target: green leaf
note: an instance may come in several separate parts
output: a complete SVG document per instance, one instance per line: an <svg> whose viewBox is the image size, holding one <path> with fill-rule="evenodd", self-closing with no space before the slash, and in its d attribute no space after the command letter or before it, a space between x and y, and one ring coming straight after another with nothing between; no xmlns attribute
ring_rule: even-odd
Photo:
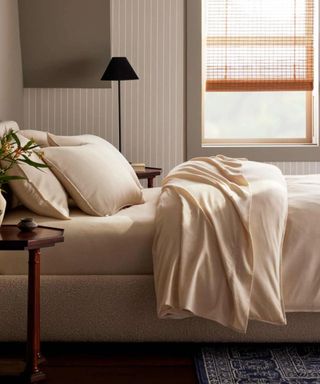
<svg viewBox="0 0 320 384"><path fill-rule="evenodd" d="M18 146L18 148L21 148L21 143L17 135L12 131L11 135L12 135L13 138Z"/></svg>
<svg viewBox="0 0 320 384"><path fill-rule="evenodd" d="M46 164L42 163L35 162L30 159L30 158L23 154L23 156L22 154L23 159L19 159L20 162L24 162L36 168L48 168L48 166Z"/></svg>
<svg viewBox="0 0 320 384"><path fill-rule="evenodd" d="M28 151L35 148L39 147L38 143L37 145L33 140L31 140L27 142L23 148L24 151Z"/></svg>
<svg viewBox="0 0 320 384"><path fill-rule="evenodd" d="M27 178L20 176L12 176L4 175L0 175L0 184L6 183L12 180L23 180Z"/></svg>

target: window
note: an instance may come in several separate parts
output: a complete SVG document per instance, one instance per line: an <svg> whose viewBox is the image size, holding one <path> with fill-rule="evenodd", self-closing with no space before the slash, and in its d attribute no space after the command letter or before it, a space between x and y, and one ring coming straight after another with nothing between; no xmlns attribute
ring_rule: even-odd
<svg viewBox="0 0 320 384"><path fill-rule="evenodd" d="M206 41L205 66L206 72L204 107L204 120L202 138L202 145L229 144L315 144L313 131L314 115L314 0L203 0L204 8Z"/></svg>

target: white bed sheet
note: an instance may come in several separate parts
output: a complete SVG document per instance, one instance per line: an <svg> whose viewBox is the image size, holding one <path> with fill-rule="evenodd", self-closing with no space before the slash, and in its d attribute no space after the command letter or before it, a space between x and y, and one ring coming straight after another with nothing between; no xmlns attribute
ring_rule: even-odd
<svg viewBox="0 0 320 384"><path fill-rule="evenodd" d="M320 311L320 175L306 175L304 176L287 176L289 210L283 252L283 288L286 311L304 311L309 312L316 311Z"/></svg>
<svg viewBox="0 0 320 384"><path fill-rule="evenodd" d="M42 265L41 269L43 275L149 275L153 274L151 253L154 230L154 222L157 201L160 193L160 188L144 189L145 204L128 208L111 217L90 217L77 210L72 210L72 221L63 221L41 217L31 214L40 224L65 228L65 243L43 250ZM283 254L283 289L286 312L320 312L320 175L306 175L304 176L287 176L289 203L288 219ZM25 274L27 270L27 258L24 252L0 252L0 275L14 275ZM30 216L30 212L24 209L18 209L7 214L4 223L9 224L15 224L21 217Z"/></svg>
<svg viewBox="0 0 320 384"><path fill-rule="evenodd" d="M65 242L52 248L42 249L41 266L41 274L46 275L137 275L152 274L152 260L151 251L154 232L154 222L156 205L160 192L160 188L143 189L145 203L124 209L112 216L106 217L92 217L77 209L70 209L71 220L59 220L38 216L23 208L16 209L6 214L4 224L15 224L23 217L33 217L39 224L65 229ZM28 259L25 252L0 252L0 275L18 275L26 273Z"/></svg>

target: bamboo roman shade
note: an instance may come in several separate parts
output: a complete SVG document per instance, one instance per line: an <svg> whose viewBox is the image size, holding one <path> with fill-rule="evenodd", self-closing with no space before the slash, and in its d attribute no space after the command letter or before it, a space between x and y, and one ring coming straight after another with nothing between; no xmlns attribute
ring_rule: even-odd
<svg viewBox="0 0 320 384"><path fill-rule="evenodd" d="M206 0L206 28L207 32L206 73L206 91L309 91L313 89L313 27L314 9L313 0Z"/></svg>

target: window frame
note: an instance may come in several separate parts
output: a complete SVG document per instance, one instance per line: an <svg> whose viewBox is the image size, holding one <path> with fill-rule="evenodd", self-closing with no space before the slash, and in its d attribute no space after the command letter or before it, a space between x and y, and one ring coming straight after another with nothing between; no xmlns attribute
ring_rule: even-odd
<svg viewBox="0 0 320 384"><path fill-rule="evenodd" d="M187 36L186 47L187 77L187 98L186 102L187 106L186 116L187 120L187 158L199 156L213 156L221 153L227 156L236 157L247 157L252 160L261 161L320 161L319 132L319 58L319 6L317 1L315 1L315 28L314 51L315 59L314 66L313 115L313 130L311 139L309 134L307 142L286 142L282 141L278 144L264 142L260 140L250 142L230 141L203 143L202 141L204 126L204 109L206 81L205 55L204 47L206 42L203 19L203 10L204 12L203 0L187 0L186 19Z"/></svg>

